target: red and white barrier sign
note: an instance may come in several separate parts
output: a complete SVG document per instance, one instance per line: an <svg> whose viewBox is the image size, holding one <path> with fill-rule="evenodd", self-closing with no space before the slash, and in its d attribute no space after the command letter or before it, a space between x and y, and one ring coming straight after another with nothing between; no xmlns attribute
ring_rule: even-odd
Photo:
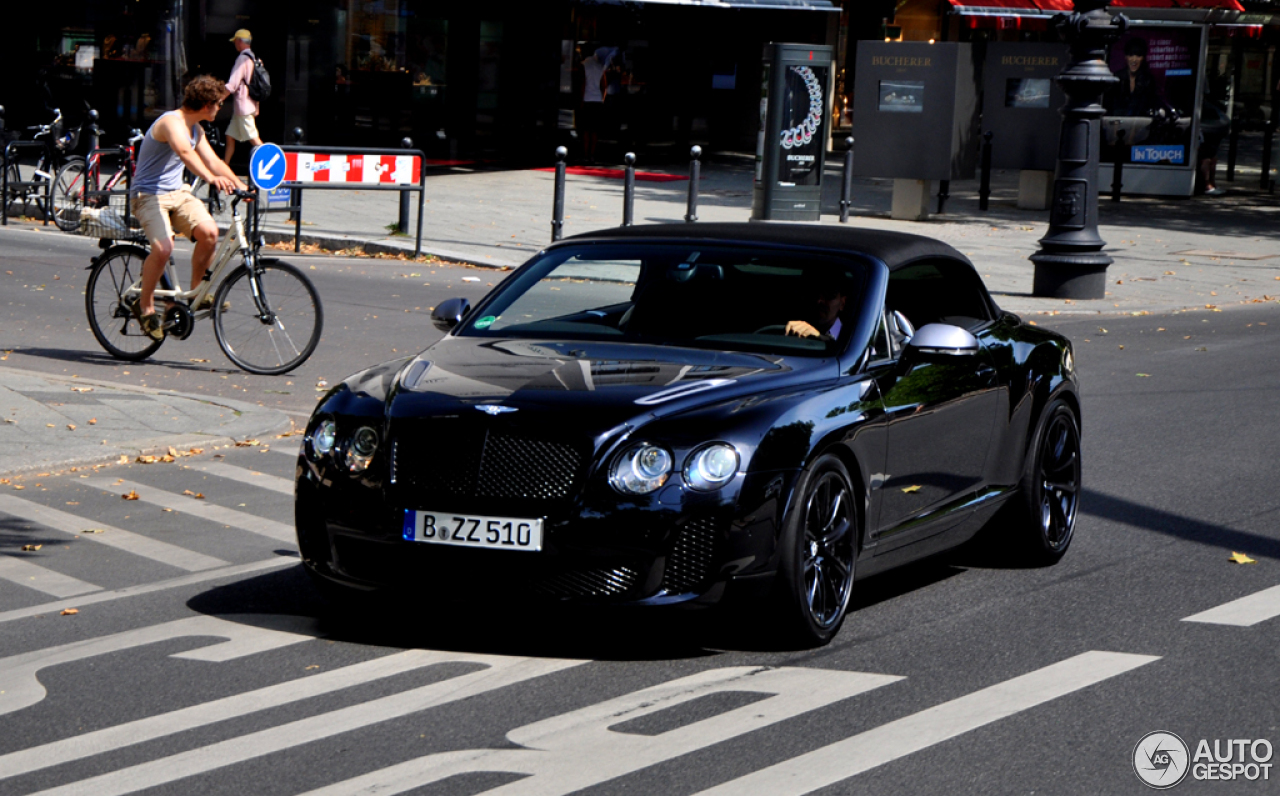
<svg viewBox="0 0 1280 796"><path fill-rule="evenodd" d="M285 182L312 183L418 185L421 179L422 159L416 155L374 155L285 152L286 163Z"/></svg>

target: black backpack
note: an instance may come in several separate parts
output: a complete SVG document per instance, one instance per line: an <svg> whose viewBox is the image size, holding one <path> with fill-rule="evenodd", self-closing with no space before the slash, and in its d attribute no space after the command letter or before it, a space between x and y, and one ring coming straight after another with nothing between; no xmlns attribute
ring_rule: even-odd
<svg viewBox="0 0 1280 796"><path fill-rule="evenodd" d="M269 98L271 93L271 82L269 74L261 59L257 58L251 50L247 49L243 51L252 59L254 68L247 90L249 98L257 102L261 102Z"/></svg>

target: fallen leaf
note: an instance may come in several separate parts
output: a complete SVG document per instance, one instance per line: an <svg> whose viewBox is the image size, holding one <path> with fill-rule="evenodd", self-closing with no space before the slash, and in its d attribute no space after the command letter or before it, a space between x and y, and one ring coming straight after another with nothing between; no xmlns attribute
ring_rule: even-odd
<svg viewBox="0 0 1280 796"><path fill-rule="evenodd" d="M184 490L182 494L190 496L196 499L204 499L204 495L201 493L194 492L190 490Z"/></svg>
<svg viewBox="0 0 1280 796"><path fill-rule="evenodd" d="M118 464L125 464L129 463L129 459L127 455L121 455L118 460Z"/></svg>
<svg viewBox="0 0 1280 796"><path fill-rule="evenodd" d="M134 489L129 491L129 492L121 496L124 500L138 500L139 496Z"/></svg>
<svg viewBox="0 0 1280 796"><path fill-rule="evenodd" d="M309 665L305 667L305 670L312 670L320 668L320 666L318 665Z"/></svg>
<svg viewBox="0 0 1280 796"><path fill-rule="evenodd" d="M46 427L53 428L55 427L55 424L49 423L48 424L47 422Z"/></svg>
<svg viewBox="0 0 1280 796"><path fill-rule="evenodd" d="M261 444L259 440L251 438L234 442L236 447L248 447L257 446Z"/></svg>
<svg viewBox="0 0 1280 796"><path fill-rule="evenodd" d="M1120 345L1117 347L1121 350L1125 349L1124 348L1124 345Z"/></svg>
<svg viewBox="0 0 1280 796"><path fill-rule="evenodd" d="M71 387L71 390L79 393L90 392L95 388L89 387L80 387Z"/></svg>
<svg viewBox="0 0 1280 796"><path fill-rule="evenodd" d="M22 546L21 551L37 551L41 549L43 545L41 544L27 544Z"/></svg>
<svg viewBox="0 0 1280 796"><path fill-rule="evenodd" d="M72 431L76 429L76 425L74 424L67 424L67 426L68 430L72 430Z"/></svg>
<svg viewBox="0 0 1280 796"><path fill-rule="evenodd" d="M65 616L71 615L75 615L79 613L78 609L74 608L68 608L63 610L62 610L60 615Z"/></svg>
<svg viewBox="0 0 1280 796"><path fill-rule="evenodd" d="M167 513L171 512L175 511L171 508L166 507L162 508L162 511Z"/></svg>
<svg viewBox="0 0 1280 796"><path fill-rule="evenodd" d="M156 463L157 459L154 455L140 455L136 458L136 462L146 464Z"/></svg>
<svg viewBox="0 0 1280 796"><path fill-rule="evenodd" d="M18 490L22 490L25 489L25 486L21 485L14 485L14 489Z"/></svg>
<svg viewBox="0 0 1280 796"><path fill-rule="evenodd" d="M1198 351L1202 351L1207 352L1207 347L1201 346L1203 347L1198 347L1194 350Z"/></svg>
<svg viewBox="0 0 1280 796"><path fill-rule="evenodd" d="M202 454L205 450L202 448L192 448L185 454L192 456Z"/></svg>
<svg viewBox="0 0 1280 796"><path fill-rule="evenodd" d="M902 493L916 493L921 489L921 485L914 485L902 489Z"/></svg>
<svg viewBox="0 0 1280 796"><path fill-rule="evenodd" d="M174 447L170 446L166 449L170 457L176 457L179 455L177 450Z"/></svg>
<svg viewBox="0 0 1280 796"><path fill-rule="evenodd" d="M206 363L210 361L207 359L199 358L192 358L188 361L195 363Z"/></svg>
<svg viewBox="0 0 1280 796"><path fill-rule="evenodd" d="M96 418L92 418L88 420L88 424L91 425L96 425L97 421Z"/></svg>
<svg viewBox="0 0 1280 796"><path fill-rule="evenodd" d="M1239 564L1249 564L1256 563L1256 560L1250 558L1245 554L1239 553L1233 551L1233 552L1229 559L1231 562Z"/></svg>
<svg viewBox="0 0 1280 796"><path fill-rule="evenodd" d="M99 534L104 533L104 530L99 528L87 528L82 531L82 533L89 534Z"/></svg>

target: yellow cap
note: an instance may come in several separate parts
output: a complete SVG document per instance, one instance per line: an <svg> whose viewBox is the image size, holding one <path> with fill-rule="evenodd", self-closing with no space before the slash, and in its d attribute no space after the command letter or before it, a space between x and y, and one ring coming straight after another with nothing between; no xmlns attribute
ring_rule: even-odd
<svg viewBox="0 0 1280 796"><path fill-rule="evenodd" d="M250 31L246 29L238 29L230 41L234 41L238 39L247 42L251 42L252 38Z"/></svg>

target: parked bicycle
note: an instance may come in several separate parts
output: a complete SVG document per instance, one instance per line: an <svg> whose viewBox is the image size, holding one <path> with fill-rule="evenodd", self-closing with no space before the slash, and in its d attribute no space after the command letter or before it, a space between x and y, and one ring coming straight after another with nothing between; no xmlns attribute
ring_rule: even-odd
<svg viewBox="0 0 1280 796"><path fill-rule="evenodd" d="M231 226L216 248L210 268L201 283L183 291L172 257L154 297L165 305L163 326L167 336L182 340L190 336L197 321L211 317L216 340L226 356L239 367L254 374L279 375L298 367L312 354L322 333L323 311L319 295L307 276L289 263L259 257L262 241L255 224L250 238L238 204L258 200L257 191L236 191L230 202ZM142 329L131 307L139 298L142 266L150 251L137 237L120 243L118 234L106 234L100 244L105 251L91 262L86 294L86 309L91 330L100 344L114 357L135 362L151 356L164 342L151 339ZM208 295L215 297L209 310L195 310Z"/></svg>
<svg viewBox="0 0 1280 796"><path fill-rule="evenodd" d="M53 108L54 120L48 124L28 127L28 132L34 133L31 139L45 144L34 164L24 164L19 157L6 157L4 165L4 213L8 211L9 203L21 200L24 214L32 201L43 215L56 219L58 208L54 201L52 187L60 163L64 157L78 146L82 125L66 130L60 108Z"/></svg>
<svg viewBox="0 0 1280 796"><path fill-rule="evenodd" d="M123 151L105 153L97 149L92 150L87 157L69 156L58 170L53 189L54 221L62 231L75 232L80 227L83 208L101 209L109 205L110 191L126 187L131 181L135 163L136 151L142 140L143 132L134 128ZM104 181L102 177L102 162L104 158L118 160L115 171ZM93 141L99 141L102 131L97 126L97 113L91 111L89 122Z"/></svg>

